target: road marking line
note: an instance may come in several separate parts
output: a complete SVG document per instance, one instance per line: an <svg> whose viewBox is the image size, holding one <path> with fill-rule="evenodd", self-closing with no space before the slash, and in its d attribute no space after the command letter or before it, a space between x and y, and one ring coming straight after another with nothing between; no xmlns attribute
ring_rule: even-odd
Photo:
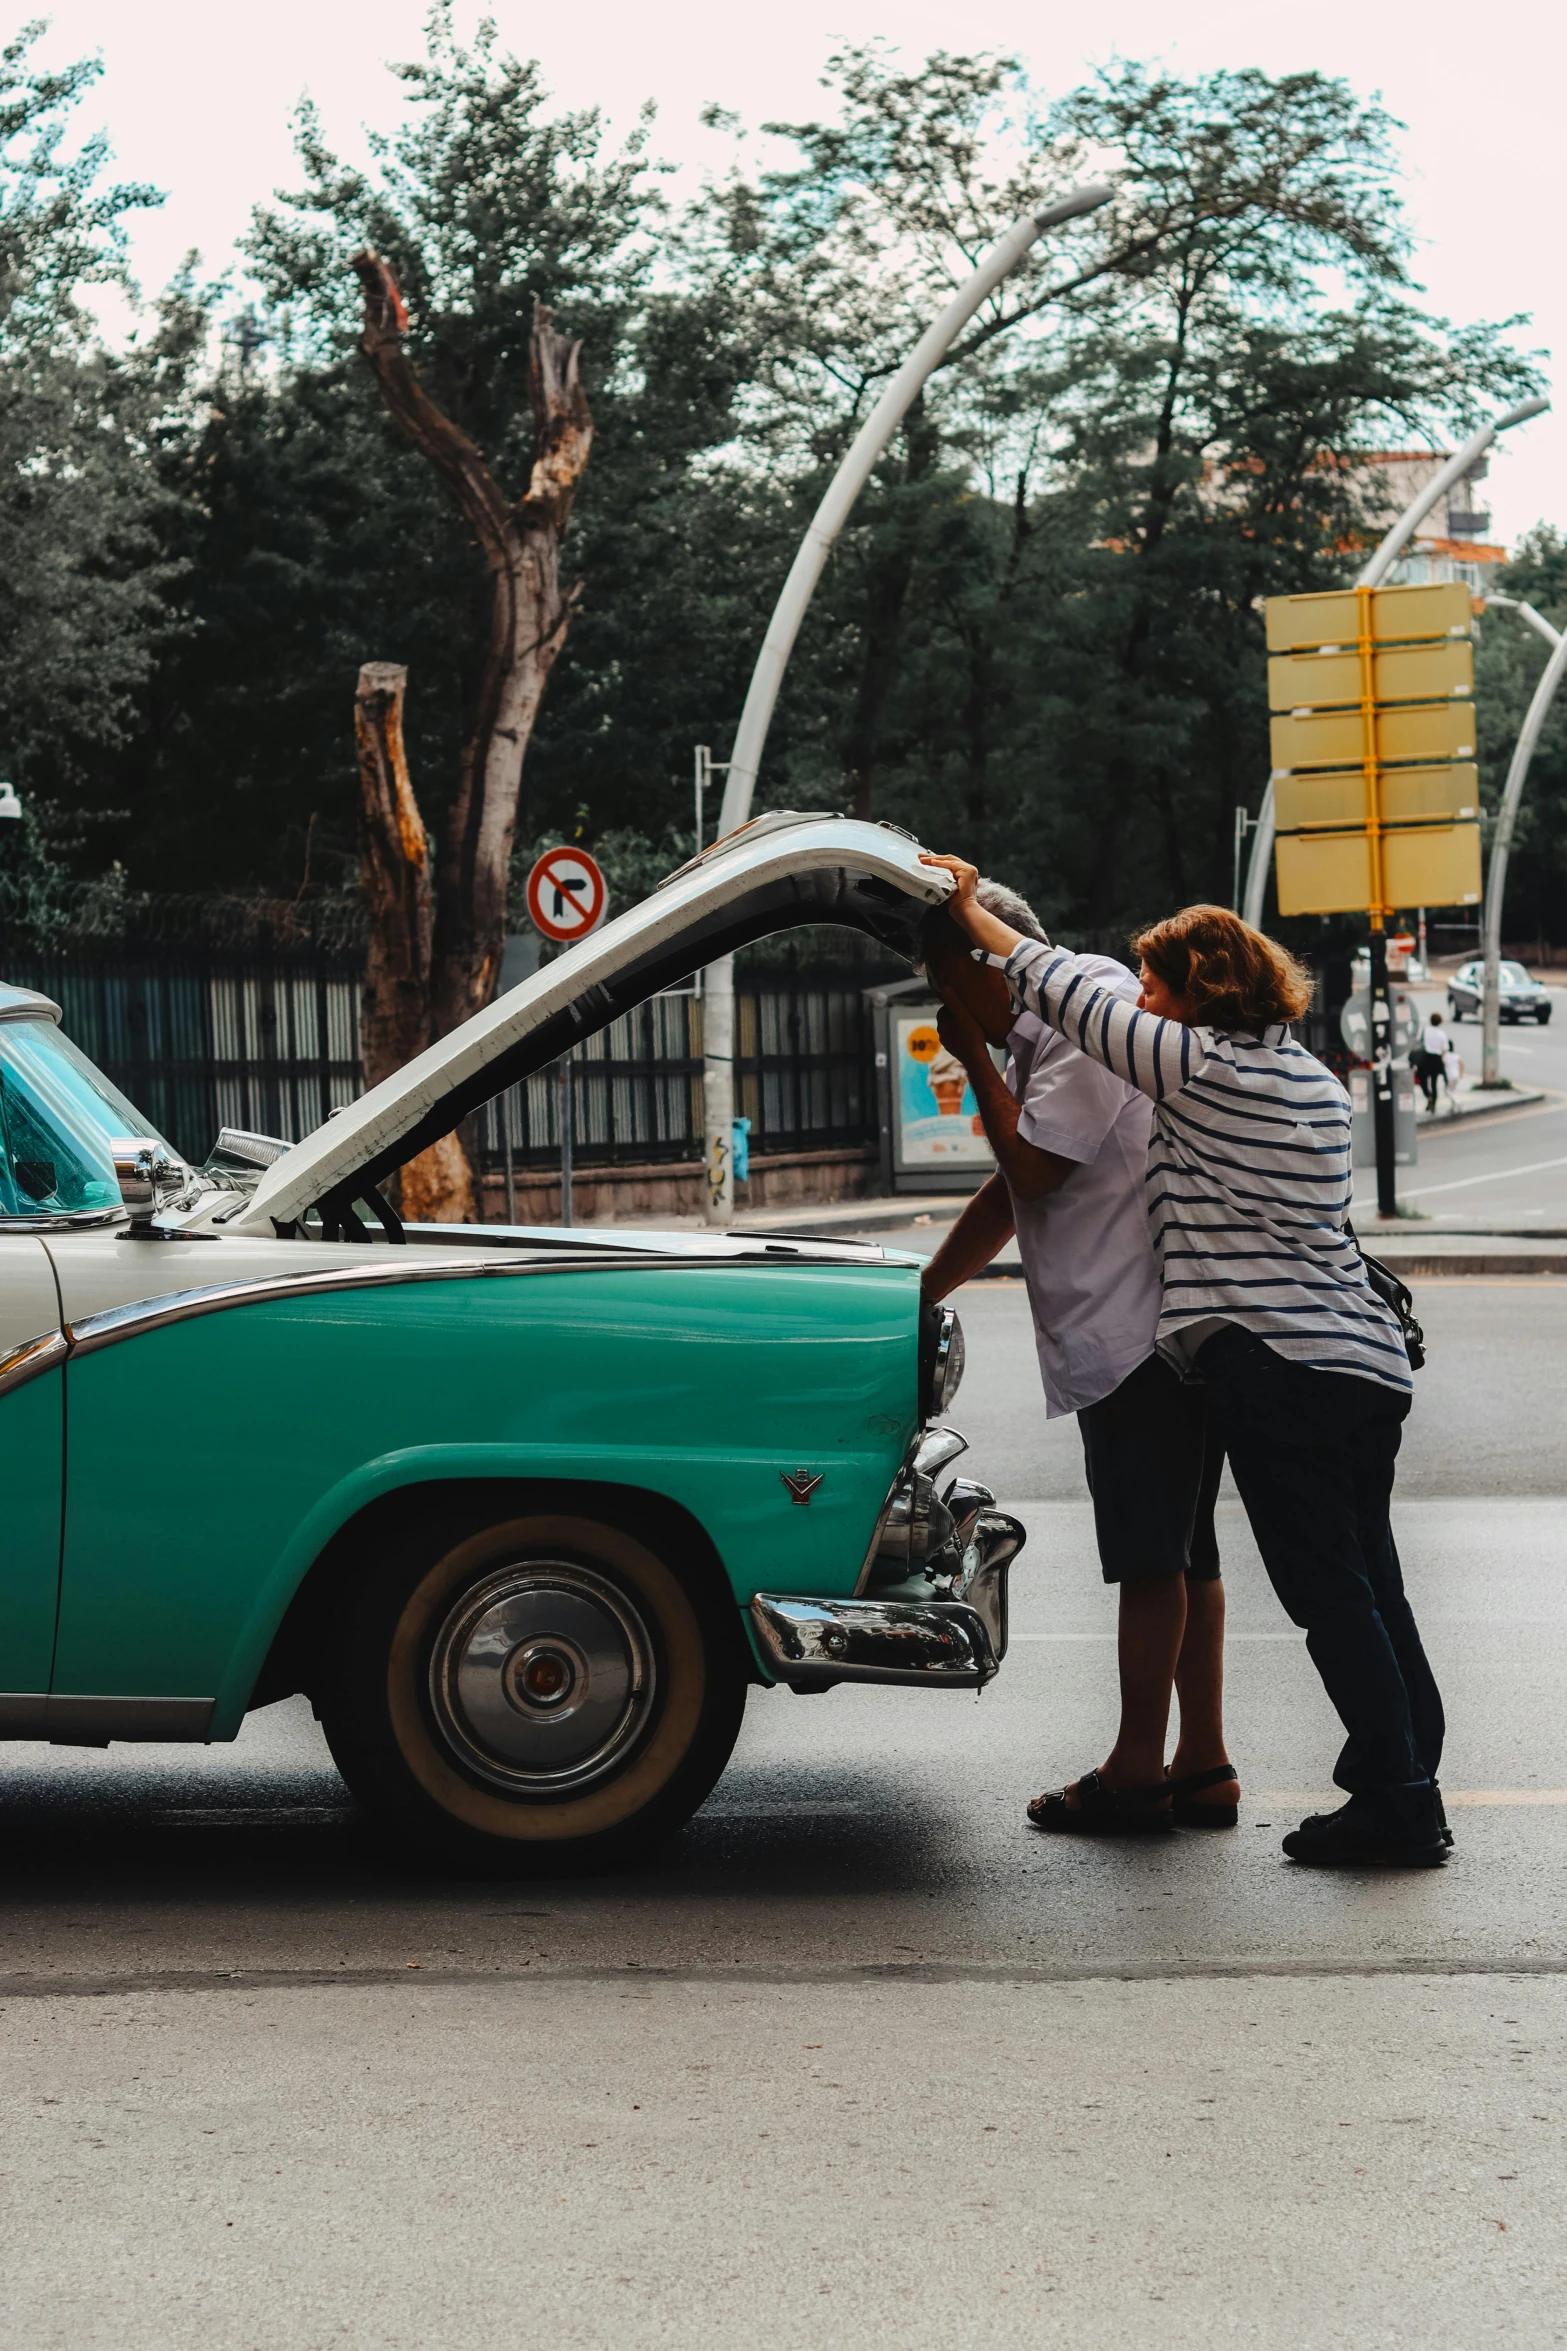
<svg viewBox="0 0 1567 2351"><path fill-rule="evenodd" d="M1567 1167L1567 1157L1558 1157L1549 1161L1503 1170L1437 1185L1418 1187L1400 1193L1401 1198L1412 1199L1524 1176L1537 1172L1542 1172Z"/></svg>
<svg viewBox="0 0 1567 2351"><path fill-rule="evenodd" d="M1448 1805L1474 1807L1511 1806L1567 1806L1567 1790L1532 1790L1488 1790L1444 1792L1444 1800Z"/></svg>
<svg viewBox="0 0 1567 2351"><path fill-rule="evenodd" d="M1113 1632L1100 1633L1074 1632L1045 1633L1011 1632L1008 1642L1115 1642L1119 1636ZM1304 1634L1291 1632L1226 1633L1227 1642L1304 1642Z"/></svg>
<svg viewBox="0 0 1567 2351"><path fill-rule="evenodd" d="M1567 1806L1567 1790L1453 1790L1443 1787L1443 1802L1447 1808ZM1245 1799L1247 1803L1286 1806L1304 1805L1337 1806L1345 1801L1343 1790L1319 1791L1269 1791Z"/></svg>

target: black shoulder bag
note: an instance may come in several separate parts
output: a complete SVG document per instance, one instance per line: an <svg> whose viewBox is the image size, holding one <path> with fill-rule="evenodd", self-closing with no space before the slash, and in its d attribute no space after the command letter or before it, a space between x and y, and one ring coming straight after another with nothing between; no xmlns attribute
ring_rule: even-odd
<svg viewBox="0 0 1567 2351"><path fill-rule="evenodd" d="M1352 1225L1346 1221L1345 1231L1359 1254L1371 1289L1393 1312L1399 1323L1411 1369L1417 1370L1425 1366L1426 1356L1423 1328L1414 1313L1412 1293L1402 1278L1383 1262L1365 1251Z"/></svg>

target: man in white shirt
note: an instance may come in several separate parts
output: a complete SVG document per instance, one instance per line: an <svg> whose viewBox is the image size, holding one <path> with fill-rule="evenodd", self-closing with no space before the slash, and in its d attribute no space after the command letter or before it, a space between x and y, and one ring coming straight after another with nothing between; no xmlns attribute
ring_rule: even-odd
<svg viewBox="0 0 1567 2351"><path fill-rule="evenodd" d="M973 961L966 938L941 914L925 930L925 966L945 1005L938 1024L943 1043L965 1066L999 1170L973 1198L925 1271L925 1295L940 1300L991 1261L1015 1230L1032 1314L1048 1416L1078 1414L1104 1580L1119 1585L1120 1732L1104 1765L1029 1805L1030 1823L1045 1830L1085 1833L1167 1829L1176 1818L1195 1826L1234 1825L1239 1795L1222 1732L1223 1595L1211 1510L1223 1459L1207 1425L1206 1400L1153 1351L1162 1293L1144 1198L1152 1106L1144 1095L1026 1011L1015 1016L1003 975ZM1043 939L1037 919L1013 891L981 881L980 901L1015 930ZM1096 959L1095 978L1137 999L1137 978L1111 959ZM1167 1783L1163 1755L1173 1686L1180 1693L1180 1739ZM1004 1044L1010 1059L1003 1079L988 1048Z"/></svg>
<svg viewBox="0 0 1567 2351"><path fill-rule="evenodd" d="M1439 1089L1445 1077L1449 1042L1440 1011L1433 1009L1427 1016L1419 1047L1413 1058L1417 1080L1425 1095L1427 1109L1433 1116L1437 1111Z"/></svg>

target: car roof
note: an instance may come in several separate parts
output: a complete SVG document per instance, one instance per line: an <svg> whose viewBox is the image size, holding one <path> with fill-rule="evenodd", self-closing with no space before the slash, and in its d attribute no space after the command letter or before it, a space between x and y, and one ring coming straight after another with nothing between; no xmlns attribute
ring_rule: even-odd
<svg viewBox="0 0 1567 2351"><path fill-rule="evenodd" d="M502 1089L518 1083L630 1009L710 961L764 935L805 925L839 924L867 934L913 958L920 923L955 887L948 872L921 864L919 843L899 828L835 815L772 812L709 848L640 901L502 996L296 1144L270 1167L231 1230L262 1230L294 1221L330 1197L350 1199L442 1136Z"/></svg>
<svg viewBox="0 0 1567 2351"><path fill-rule="evenodd" d="M63 1019L61 1007L43 994L15 986L0 984L0 1020L44 1019L57 1024Z"/></svg>

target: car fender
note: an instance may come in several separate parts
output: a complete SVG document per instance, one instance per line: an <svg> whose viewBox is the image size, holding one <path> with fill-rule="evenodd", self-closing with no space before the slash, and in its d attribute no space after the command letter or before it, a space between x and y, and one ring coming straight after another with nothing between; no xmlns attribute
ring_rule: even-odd
<svg viewBox="0 0 1567 2351"><path fill-rule="evenodd" d="M567 1484L658 1495L701 1527L728 1578L737 1605L745 1606L761 1583L777 1579L750 1571L745 1546L735 1542L735 1524L759 1515L752 1499L760 1486L770 1502L774 1452L716 1463L710 1451L696 1446L677 1453L634 1446L526 1447L508 1443L402 1447L358 1466L318 1498L274 1563L237 1634L216 1698L208 1737L217 1742L235 1737L284 1617L313 1569L339 1537L379 1501L423 1485ZM845 1481L844 1506L852 1519L846 1548L839 1540L832 1503L815 1524L825 1560L814 1581L833 1598L850 1594L883 1499L879 1458L870 1480ZM786 1489L775 1509L791 1506ZM824 1563L836 1556L839 1573ZM715 1495L715 1471L724 1490Z"/></svg>

